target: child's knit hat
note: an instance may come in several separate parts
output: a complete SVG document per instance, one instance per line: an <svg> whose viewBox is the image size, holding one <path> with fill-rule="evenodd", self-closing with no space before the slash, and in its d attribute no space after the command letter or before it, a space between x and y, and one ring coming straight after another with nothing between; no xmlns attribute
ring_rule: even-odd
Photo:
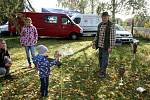
<svg viewBox="0 0 150 100"><path fill-rule="evenodd" d="M42 55L46 53L48 50L48 48L46 46L42 45L38 45L36 49L38 50L38 54Z"/></svg>

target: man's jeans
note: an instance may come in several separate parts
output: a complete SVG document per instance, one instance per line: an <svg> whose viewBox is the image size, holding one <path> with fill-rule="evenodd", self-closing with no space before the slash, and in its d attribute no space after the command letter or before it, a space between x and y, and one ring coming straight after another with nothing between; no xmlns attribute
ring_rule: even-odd
<svg viewBox="0 0 150 100"><path fill-rule="evenodd" d="M8 67L9 68L0 67L0 75L4 76L9 74L9 72L10 68Z"/></svg>
<svg viewBox="0 0 150 100"><path fill-rule="evenodd" d="M49 77L43 77L45 78L40 78L41 84L40 90L41 94L41 96L48 96L48 87L49 81Z"/></svg>
<svg viewBox="0 0 150 100"><path fill-rule="evenodd" d="M99 64L100 70L99 74L106 74L106 69L108 64L108 60L109 56L108 49L100 48L99 49Z"/></svg>
<svg viewBox="0 0 150 100"><path fill-rule="evenodd" d="M25 46L25 48L27 59L28 63L31 64L31 63L30 52L33 58L35 55L35 46Z"/></svg>

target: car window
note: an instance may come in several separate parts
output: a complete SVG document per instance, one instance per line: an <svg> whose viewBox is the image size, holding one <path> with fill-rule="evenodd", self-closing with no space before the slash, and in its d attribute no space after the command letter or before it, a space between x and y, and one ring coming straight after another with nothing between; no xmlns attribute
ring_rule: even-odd
<svg viewBox="0 0 150 100"><path fill-rule="evenodd" d="M70 24L72 22L66 17L62 17L62 24Z"/></svg>
<svg viewBox="0 0 150 100"><path fill-rule="evenodd" d="M58 19L57 21L57 16L45 16L44 19L45 22L48 23L57 23Z"/></svg>

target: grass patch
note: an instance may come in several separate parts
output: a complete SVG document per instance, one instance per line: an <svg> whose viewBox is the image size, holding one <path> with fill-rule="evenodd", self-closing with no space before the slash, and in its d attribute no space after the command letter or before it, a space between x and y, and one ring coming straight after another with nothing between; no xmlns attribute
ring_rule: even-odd
<svg viewBox="0 0 150 100"><path fill-rule="evenodd" d="M97 75L98 69L99 71L98 64L98 52L94 50L90 47L91 42L93 39L93 37L84 37L79 40L75 40L55 39L47 38L39 39L38 44L42 44L46 45L49 49L49 56L52 57L55 50L60 50L66 47L72 48L75 52L73 55L62 58L63 65L59 68L55 67L52 73L49 84L49 100L89 100L93 98L96 100L135 100L139 99L148 100L150 97L150 69L149 71L150 63L150 41L141 40L139 45L135 60L133 60L133 56L131 52L131 47L128 43L121 46L116 46L113 50L112 54L110 54L109 64L107 72L108 76L104 79L99 79ZM5 80L1 79L0 90L1 90L0 97L5 100L8 99L20 100L21 99L30 99L34 100L39 98L39 81L37 73L34 69L28 69L26 63L26 58L25 53L25 49L19 46L18 38L16 37L14 38L5 38L8 44L8 48L10 52L13 61L13 65L11 69L12 74L13 74L18 78L12 81L10 80ZM120 80L117 75L116 68L121 66L124 66L126 70L124 78L124 86L119 86L118 84ZM147 93L141 94L136 91L136 88L141 86L147 89Z"/></svg>

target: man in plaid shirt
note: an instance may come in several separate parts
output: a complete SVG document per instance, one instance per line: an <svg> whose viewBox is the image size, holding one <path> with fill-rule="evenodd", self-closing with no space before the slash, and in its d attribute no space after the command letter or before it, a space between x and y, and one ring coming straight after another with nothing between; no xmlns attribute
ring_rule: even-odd
<svg viewBox="0 0 150 100"><path fill-rule="evenodd" d="M108 12L103 12L101 18L102 16L102 21L98 26L98 30L96 35L93 41L93 49L98 49L99 47L99 68L100 66L99 74L98 74L100 78L104 78L106 75L106 70L108 63L109 53L111 53L112 49L115 44L115 28L113 24L111 24L113 23L109 21L109 16Z"/></svg>

